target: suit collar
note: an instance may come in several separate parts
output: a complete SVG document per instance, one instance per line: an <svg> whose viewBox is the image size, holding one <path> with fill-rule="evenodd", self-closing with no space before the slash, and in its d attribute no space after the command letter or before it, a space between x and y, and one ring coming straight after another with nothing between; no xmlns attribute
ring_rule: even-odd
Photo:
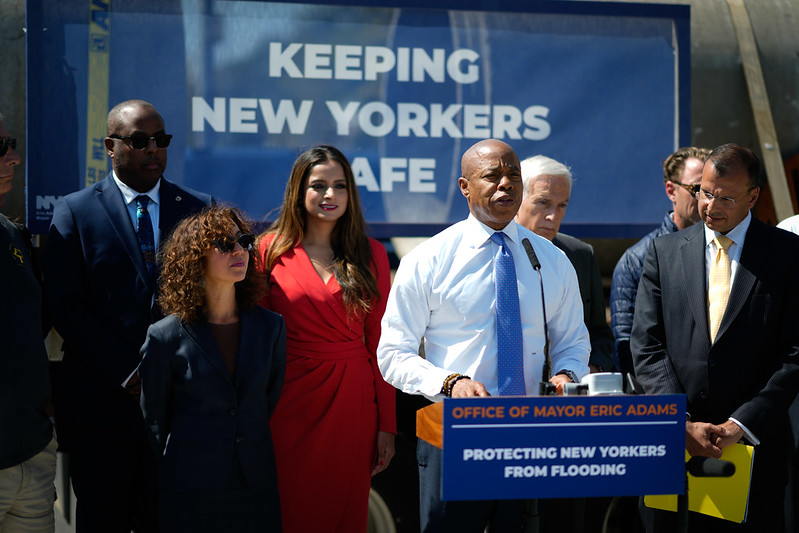
<svg viewBox="0 0 799 533"><path fill-rule="evenodd" d="M686 291L685 296L689 309L693 316L696 324L704 325L704 336L700 337L705 344L702 349L707 351L710 347L707 312L707 303L705 281L705 251L704 224L699 223L676 233L684 239L680 246L680 251L684 280L684 284Z"/></svg>
<svg viewBox="0 0 799 533"><path fill-rule="evenodd" d="M160 181L160 197L159 228L162 232L162 239L168 237L168 232L177 225L181 218L187 214L185 209L181 209L184 200L182 191L174 184L162 177Z"/></svg>
<svg viewBox="0 0 799 533"><path fill-rule="evenodd" d="M230 381L230 378L222 356L217 346L215 338L209 325L204 318L195 323L190 323L182 322L182 327L193 341L201 353L225 380Z"/></svg>
<svg viewBox="0 0 799 533"><path fill-rule="evenodd" d="M233 384L210 326L207 321L203 319L196 323L182 323L182 327L192 339L202 354L225 380ZM255 310L240 312L240 333L235 372L236 383L245 373L252 360L252 345L259 334L255 320Z"/></svg>
<svg viewBox="0 0 799 533"><path fill-rule="evenodd" d="M768 254L764 252L770 248L764 241L769 237L763 230L765 226L753 217L745 236L743 248L731 289L728 303L717 334L717 339L721 337L735 319L747 300L757 279L757 273L762 271Z"/></svg>
<svg viewBox="0 0 799 533"><path fill-rule="evenodd" d="M235 374L237 383L243 375L245 375L252 360L254 350L252 349L252 345L259 334L263 336L263 332L258 332L255 310L249 310L240 312L241 327Z"/></svg>

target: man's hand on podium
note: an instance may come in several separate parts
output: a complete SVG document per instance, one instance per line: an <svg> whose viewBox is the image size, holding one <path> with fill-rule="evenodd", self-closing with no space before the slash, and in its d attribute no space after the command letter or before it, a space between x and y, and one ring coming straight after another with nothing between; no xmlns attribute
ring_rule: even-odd
<svg viewBox="0 0 799 533"><path fill-rule="evenodd" d="M572 383L572 381L568 375L564 374L556 374L549 379L549 382L554 385L555 385L557 394L559 395L563 395L563 388L565 383Z"/></svg>
<svg viewBox="0 0 799 533"><path fill-rule="evenodd" d="M476 397L474 396L487 397L490 395L483 385L483 384L477 381L465 378L462 378L457 381L452 388L452 392L451 397L455 398L464 397Z"/></svg>

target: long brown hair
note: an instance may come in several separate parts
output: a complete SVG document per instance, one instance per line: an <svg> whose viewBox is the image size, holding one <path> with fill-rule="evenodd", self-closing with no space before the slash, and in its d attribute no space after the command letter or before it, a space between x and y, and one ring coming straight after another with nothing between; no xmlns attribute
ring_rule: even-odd
<svg viewBox="0 0 799 533"><path fill-rule="evenodd" d="M202 318L206 297L204 287L205 257L217 239L225 239L229 238L231 222L243 233L250 233L250 226L242 212L232 207L209 206L199 213L188 217L178 224L168 239L160 248L159 256L162 267L159 283L160 289L158 303L165 314L176 314L185 322L196 322ZM254 249L249 255L248 267L245 279L235 284L237 305L244 310L253 309L265 289L265 281L258 271L260 264L259 254Z"/></svg>
<svg viewBox="0 0 799 533"><path fill-rule="evenodd" d="M284 200L279 217L262 236L273 234L274 238L265 253L264 265L268 282L271 270L280 256L302 241L307 223L307 213L304 203L304 195L309 174L314 166L329 161L336 162L341 165L345 177L348 196L347 208L335 225L331 238L334 255L333 272L342 289L344 302L349 314L358 314L368 312L378 295L377 283L372 268L372 255L358 193L351 167L346 157L335 147L320 144L305 151L295 160L285 191Z"/></svg>

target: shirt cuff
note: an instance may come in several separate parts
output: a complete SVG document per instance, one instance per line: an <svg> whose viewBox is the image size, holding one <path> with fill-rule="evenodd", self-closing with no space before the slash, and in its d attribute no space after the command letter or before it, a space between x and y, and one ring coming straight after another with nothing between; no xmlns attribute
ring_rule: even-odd
<svg viewBox="0 0 799 533"><path fill-rule="evenodd" d="M733 422L739 426L743 430L747 440L749 440L751 444L756 446L760 444L760 440L743 424L735 418L730 417L729 420Z"/></svg>

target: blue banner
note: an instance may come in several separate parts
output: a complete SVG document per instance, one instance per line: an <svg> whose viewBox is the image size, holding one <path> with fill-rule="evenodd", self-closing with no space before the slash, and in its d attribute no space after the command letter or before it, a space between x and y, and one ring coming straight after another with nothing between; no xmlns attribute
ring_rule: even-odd
<svg viewBox="0 0 799 533"><path fill-rule="evenodd" d="M489 137L504 139L522 158L541 153L572 166L574 185L565 231L584 236L634 236L657 224L668 206L661 184L661 163L676 147L689 142L689 7L581 2L507 2L493 11L482 10L480 2L373 2L368 6L246 1L164 0L127 3L105 0L29 0L28 5L28 222L36 233L45 232L54 199L85 185L93 164L91 110L106 97L109 106L133 97L150 101L161 111L172 139L166 177L242 207L256 220L272 220L282 201L285 184L294 159L304 148L320 143L337 145L352 161L366 217L377 236L430 233L465 217L469 210L457 186L462 152L477 140ZM97 27L103 27L103 63L95 61L98 51Z"/></svg>
<svg viewBox="0 0 799 533"><path fill-rule="evenodd" d="M537 498L562 498L659 494L683 494L685 489L685 395L665 395L661 396L593 396L485 398L445 399L443 410L443 500L475 500Z"/></svg>

